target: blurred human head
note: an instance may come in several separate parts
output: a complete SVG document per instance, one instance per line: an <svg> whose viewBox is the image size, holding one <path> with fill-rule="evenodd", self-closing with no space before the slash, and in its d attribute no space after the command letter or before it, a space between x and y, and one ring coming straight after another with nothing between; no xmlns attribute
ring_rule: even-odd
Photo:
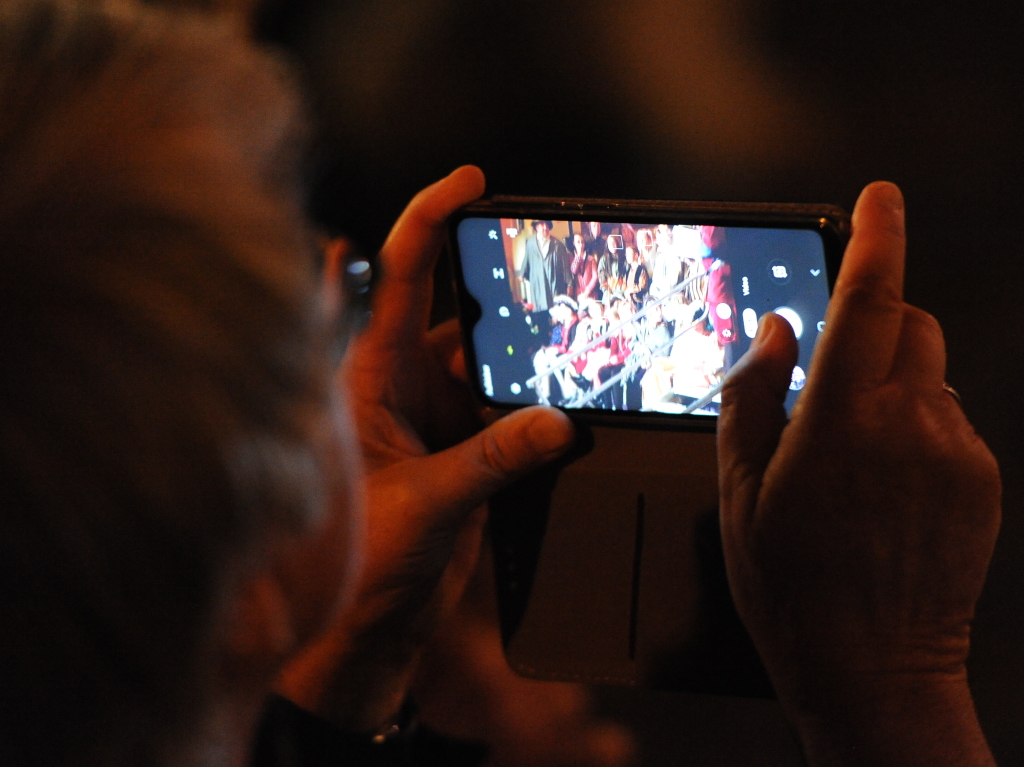
<svg viewBox="0 0 1024 767"><path fill-rule="evenodd" d="M632 301L628 299L622 299L619 303L617 309L617 313L619 320L624 321L631 319L633 315L633 308Z"/></svg>
<svg viewBox="0 0 1024 767"><path fill-rule="evenodd" d="M659 248L664 249L670 247L672 243L672 232L668 225L663 224L659 224L655 231L655 238Z"/></svg>
<svg viewBox="0 0 1024 767"><path fill-rule="evenodd" d="M134 4L14 0L0 6L0 228L4 278L0 283L0 339L5 368L0 384L0 764L160 764L233 682L232 663L269 673L274 660L234 611L251 574L274 569L296 638L313 631L337 601L354 529L345 487L327 487L328 471L345 483L344 412L329 382L329 319L323 310L312 240L303 222L296 169L302 139L301 106L278 61L253 49L212 18L156 12ZM282 551L295 548L338 575L333 589L301 595L288 585L303 581L303 563L283 560ZM330 531L333 546L309 549L303 542L316 531Z"/></svg>
<svg viewBox="0 0 1024 767"><path fill-rule="evenodd" d="M684 259L697 260L710 254L710 250L702 240L700 231L701 227L695 227L683 225L678 225L673 228L672 235L672 241L677 255Z"/></svg>
<svg viewBox="0 0 1024 767"><path fill-rule="evenodd" d="M576 232L573 236L573 247L576 252L583 252L585 245L585 241L584 237L582 233Z"/></svg>
<svg viewBox="0 0 1024 767"><path fill-rule="evenodd" d="M617 295L612 297L608 304L607 315L610 320L615 321L621 318L620 309L624 299Z"/></svg>
<svg viewBox="0 0 1024 767"><path fill-rule="evenodd" d="M602 230L602 226L601 222L592 221L588 223L588 228L592 239L597 239L601 236Z"/></svg>
<svg viewBox="0 0 1024 767"><path fill-rule="evenodd" d="M693 327L700 335L709 336L714 333L714 327L711 321L710 313L704 307L700 307L695 310L692 316L691 323Z"/></svg>
<svg viewBox="0 0 1024 767"><path fill-rule="evenodd" d="M539 239L546 239L549 237L553 222L545 220L537 220L532 223L532 226Z"/></svg>
<svg viewBox="0 0 1024 767"><path fill-rule="evenodd" d="M703 243L709 251L717 249L724 243L725 237L725 228L718 226L705 226L697 226Z"/></svg>
<svg viewBox="0 0 1024 767"><path fill-rule="evenodd" d="M549 311L550 316L559 324L563 324L570 321L578 309L576 302L571 298L565 295L559 295L554 297L554 302Z"/></svg>

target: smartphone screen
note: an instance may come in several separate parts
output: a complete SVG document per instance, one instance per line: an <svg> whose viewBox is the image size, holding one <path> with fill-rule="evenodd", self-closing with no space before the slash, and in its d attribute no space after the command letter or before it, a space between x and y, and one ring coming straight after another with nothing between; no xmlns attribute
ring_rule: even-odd
<svg viewBox="0 0 1024 767"><path fill-rule="evenodd" d="M548 404L568 408L715 417L720 409L719 387L729 369L747 350L763 314L772 310L789 321L801 347L785 405L790 411L803 387L811 353L823 326L830 288L825 242L819 229L679 223L667 215L664 221L601 221L467 217L457 223L454 236L462 283L479 310L467 359L487 400L504 405Z"/></svg>

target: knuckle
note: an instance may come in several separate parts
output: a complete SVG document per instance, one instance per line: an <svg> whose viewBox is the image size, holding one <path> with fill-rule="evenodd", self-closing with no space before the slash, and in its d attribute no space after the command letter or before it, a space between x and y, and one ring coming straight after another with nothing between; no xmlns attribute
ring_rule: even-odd
<svg viewBox="0 0 1024 767"><path fill-rule="evenodd" d="M1001 499L1002 487L1000 470L996 459L982 439L973 432L962 450L971 456L970 467L970 477L975 493L979 498L998 505Z"/></svg>
<svg viewBox="0 0 1024 767"><path fill-rule="evenodd" d="M733 369L734 374L731 374L726 377L721 389L721 411L720 418L724 416L727 410L731 412L734 408L738 399L742 396L743 387L746 376L746 367L742 370Z"/></svg>
<svg viewBox="0 0 1024 767"><path fill-rule="evenodd" d="M905 309L904 320L905 324L913 326L916 331L924 335L930 336L940 341L943 341L943 332L940 324L934 316L924 310L908 305Z"/></svg>
<svg viewBox="0 0 1024 767"><path fill-rule="evenodd" d="M890 311L897 311L902 310L903 303L902 296L898 288L889 280L877 275L861 275L854 281L843 284L841 289L837 286L837 295L833 300L847 311L854 311L858 313L868 310L877 312L879 307L890 307Z"/></svg>
<svg viewBox="0 0 1024 767"><path fill-rule="evenodd" d="M499 479L507 476L514 471L516 463L507 446L502 443L491 430L486 430L480 434L482 467L486 474L494 479Z"/></svg>

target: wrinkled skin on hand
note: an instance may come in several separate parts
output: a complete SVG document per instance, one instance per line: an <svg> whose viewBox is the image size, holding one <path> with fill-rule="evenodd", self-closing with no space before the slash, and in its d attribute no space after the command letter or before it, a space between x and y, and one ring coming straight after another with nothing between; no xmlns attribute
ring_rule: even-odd
<svg viewBox="0 0 1024 767"><path fill-rule="evenodd" d="M748 355L732 370L723 396L719 448L723 540L733 596L812 764L989 764L991 759L977 723L965 678L971 621L986 575L1000 521L1000 480L995 460L967 420L957 401L944 390L945 350L941 329L930 315L903 302L904 217L902 197L894 186L878 182L865 189L854 212L853 231L805 388L788 424L782 405L796 358L796 343L788 322L767 314Z"/></svg>
<svg viewBox="0 0 1024 767"><path fill-rule="evenodd" d="M574 439L571 424L562 413L545 407L520 410L483 429L466 387L458 333L454 323L428 331L434 265L442 246L446 217L483 193L484 179L480 170L467 165L417 195L395 225L379 256L383 276L375 292L372 320L347 353L338 384L348 394L366 470L365 494L367 514L362 572L352 605L339 616L329 630L287 666L277 688L292 700L350 730L375 731L388 722L402 705L423 647L458 602L477 559L484 520L483 502L498 489L564 452Z"/></svg>

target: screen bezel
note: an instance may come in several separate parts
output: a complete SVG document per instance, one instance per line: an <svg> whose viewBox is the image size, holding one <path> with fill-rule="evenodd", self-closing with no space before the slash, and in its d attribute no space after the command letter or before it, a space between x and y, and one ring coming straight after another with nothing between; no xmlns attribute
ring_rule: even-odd
<svg viewBox="0 0 1024 767"><path fill-rule="evenodd" d="M757 228L801 229L816 231L822 239L828 292L831 296L850 228L849 215L839 207L828 205L761 203L734 203L504 197L496 197L466 205L450 217L448 224L448 249L455 287L468 381L475 397L488 408L506 412L530 406L525 404L501 402L486 395L476 374L478 363L472 332L483 314L480 305L467 289L457 235L459 224L468 218L554 219L572 221L599 221L603 223L658 223ZM576 421L597 425L714 432L717 426L717 416L583 408L559 408Z"/></svg>

